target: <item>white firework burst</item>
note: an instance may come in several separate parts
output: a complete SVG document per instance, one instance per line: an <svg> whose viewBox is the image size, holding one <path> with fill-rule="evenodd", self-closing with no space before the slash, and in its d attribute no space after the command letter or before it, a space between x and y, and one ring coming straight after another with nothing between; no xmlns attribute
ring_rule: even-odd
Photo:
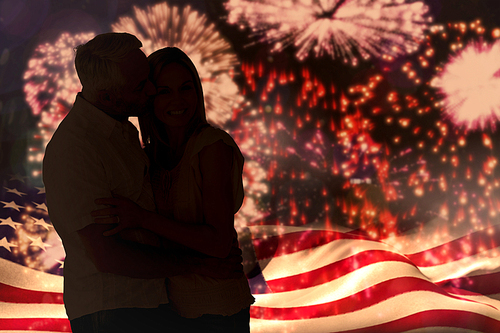
<svg viewBox="0 0 500 333"><path fill-rule="evenodd" d="M23 78L25 82L24 87L25 99L34 115L39 115L38 129L33 136L33 145L29 147L28 160L34 168L32 176L39 176L41 172L41 164L46 146L61 121L69 111L75 99L76 94L82 89L74 65L74 47L86 42L96 35L92 32L87 32L74 35L67 33L62 33L54 43L45 43L37 46L28 62Z"/></svg>
<svg viewBox="0 0 500 333"><path fill-rule="evenodd" d="M430 83L444 97L438 104L443 107L443 115L450 119L458 126L473 130L478 128L485 129L489 124L492 130L496 128L495 124L500 116L500 40L491 45L485 42L471 42L455 55L451 57L440 73Z"/></svg>
<svg viewBox="0 0 500 333"><path fill-rule="evenodd" d="M261 36L259 40L274 43L274 51L280 51L292 44L297 48L296 55L301 61L313 50L316 56L327 54L334 58L340 57L353 65L357 64L359 55L365 60L372 56L380 57L385 55L393 57L416 51L419 43L424 37L424 32L431 20L427 15L428 7L421 1L415 0L254 0L229 0L225 7L229 10L228 20L229 24L238 24L242 27L247 26L256 34Z"/></svg>
<svg viewBox="0 0 500 333"><path fill-rule="evenodd" d="M201 15L187 6L182 10L177 7L169 7L165 2L152 6L148 6L145 10L135 7L133 16L120 18L111 28L116 32L128 32L138 37L143 42L143 51L148 55L154 51L167 46L174 46L183 50L191 59L195 65L201 78L205 96L205 101L208 121L220 127L231 118L235 106L242 102L237 85L232 81L233 68L239 63L230 45L216 30L214 24L208 24L205 15Z"/></svg>
<svg viewBox="0 0 500 333"><path fill-rule="evenodd" d="M30 106L34 115L41 115L41 120L43 124L48 125L53 128L57 128L58 123L62 120L73 103L77 92L81 91L81 85L76 73L74 65L74 48L79 45L86 42L96 35L91 32L73 35L66 33L62 33L55 43L47 43L39 45L28 62L28 65L23 77L25 82L24 89L27 102Z"/></svg>

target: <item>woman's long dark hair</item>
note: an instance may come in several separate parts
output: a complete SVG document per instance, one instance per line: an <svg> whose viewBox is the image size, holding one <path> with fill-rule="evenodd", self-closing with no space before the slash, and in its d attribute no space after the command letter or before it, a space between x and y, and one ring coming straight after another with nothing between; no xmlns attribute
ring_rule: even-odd
<svg viewBox="0 0 500 333"><path fill-rule="evenodd" d="M195 114L189 122L189 134L191 135L208 125L206 118L204 98L203 91L200 78L197 70L190 58L183 51L176 47L165 47L154 52L148 56L148 60L150 67L150 71L149 78L155 85L162 70L166 65L173 63L178 63L188 69L191 74L194 83L198 101ZM163 123L155 116L153 103L154 99L151 99L148 104L147 111L144 115L139 117L139 122L142 139L146 151L153 162L157 162L158 149L162 146L170 147Z"/></svg>

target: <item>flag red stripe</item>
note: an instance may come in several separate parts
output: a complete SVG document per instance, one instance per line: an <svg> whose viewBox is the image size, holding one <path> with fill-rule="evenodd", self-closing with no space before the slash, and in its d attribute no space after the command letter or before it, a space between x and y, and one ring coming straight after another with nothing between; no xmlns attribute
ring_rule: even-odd
<svg viewBox="0 0 500 333"><path fill-rule="evenodd" d="M372 326L360 329L341 331L331 331L337 333L399 333L403 331L428 327L441 327L446 333L446 327L455 328L459 328L473 330L480 332L500 332L500 321L491 318L477 313L458 310L430 310L418 313L396 320L386 323Z"/></svg>
<svg viewBox="0 0 500 333"><path fill-rule="evenodd" d="M71 332L70 323L68 319L58 318L0 318L0 332L3 331L15 330L22 331L38 331L61 332Z"/></svg>
<svg viewBox="0 0 500 333"><path fill-rule="evenodd" d="M458 260L484 252L495 248L500 247L500 224L490 228L476 232L454 240L445 244L423 251L406 255L417 267L429 267L443 264ZM255 250L258 259L261 260L293 253L304 250L310 249L327 244L333 241L345 239L375 241L358 234L319 230L304 231L269 237L265 239L254 239Z"/></svg>
<svg viewBox="0 0 500 333"><path fill-rule="evenodd" d="M500 246L500 225L496 225L496 226L470 234L434 248L412 254L407 255L410 260L416 265L420 267L428 267L447 263L465 258L471 256L496 248Z"/></svg>
<svg viewBox="0 0 500 333"><path fill-rule="evenodd" d="M442 281L436 284L444 288L449 286L463 290L467 290L484 295L492 295L500 293L500 272L495 272L497 273L484 274L476 276L467 277L463 277Z"/></svg>
<svg viewBox="0 0 500 333"><path fill-rule="evenodd" d="M11 286L6 284L0 283L0 302L16 303L45 304L63 304L63 293L51 292L37 291L24 289Z"/></svg>
<svg viewBox="0 0 500 333"><path fill-rule="evenodd" d="M371 250L362 252L334 263L304 273L266 281L270 289L274 292L281 292L297 290L311 287L326 283L357 270L368 265L380 262L396 261L414 265L407 258L399 254L382 250Z"/></svg>
<svg viewBox="0 0 500 333"><path fill-rule="evenodd" d="M283 255L294 253L302 250L311 249L319 246L324 245L336 240L349 239L367 239L359 235L331 231L317 230L310 230L306 231L302 231L269 237L265 239L254 239L253 241L257 258L260 260Z"/></svg>
<svg viewBox="0 0 500 333"><path fill-rule="evenodd" d="M401 294L414 291L428 291L447 296L451 298L472 302L472 301L448 294L443 289L428 281L422 279L411 277L403 277L385 281L370 287L357 293L335 301L314 305L282 308L251 306L251 318L273 320L299 320L326 317L336 315L344 314L364 309Z"/></svg>

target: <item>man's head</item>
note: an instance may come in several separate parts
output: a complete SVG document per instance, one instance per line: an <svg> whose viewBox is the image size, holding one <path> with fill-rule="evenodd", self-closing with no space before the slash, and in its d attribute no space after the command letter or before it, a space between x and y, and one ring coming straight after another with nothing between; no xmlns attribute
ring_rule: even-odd
<svg viewBox="0 0 500 333"><path fill-rule="evenodd" d="M86 43L77 47L76 52L75 64L76 70L83 87L82 94L88 101L108 114L120 120L125 119L130 116L138 116L144 112L147 99L151 95L155 93L155 88L148 79L149 67L146 56L140 49L143 44L134 36L127 33L107 33L96 36Z"/></svg>

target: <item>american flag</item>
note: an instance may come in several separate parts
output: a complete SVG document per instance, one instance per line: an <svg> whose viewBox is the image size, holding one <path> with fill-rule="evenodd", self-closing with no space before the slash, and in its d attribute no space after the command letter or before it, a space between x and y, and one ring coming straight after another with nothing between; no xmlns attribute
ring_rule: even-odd
<svg viewBox="0 0 500 333"><path fill-rule="evenodd" d="M35 187L27 176L11 175L3 179L3 185L0 197L0 332L72 332L65 311L62 294L63 286L62 268L64 257L64 251L61 242L49 220L45 200L44 187Z"/></svg>
<svg viewBox="0 0 500 333"><path fill-rule="evenodd" d="M426 329L426 332L500 332L500 261L498 257L500 240L500 223L475 232L464 231L445 236L438 235L444 226L440 220L425 224L424 229L408 230L403 234L389 238L375 240L356 230L315 224L306 226L252 225L248 230L251 236L252 251L257 260L257 273L249 275L249 280L256 302L251 308L251 332L407 332ZM3 213L0 226L2 235L0 250L4 258L0 258L0 332L71 332L62 298L63 280L61 262L54 253L47 257L49 249L62 247L60 243L49 241L54 229L40 222L40 216L46 216L43 189L33 189L21 178L15 176L4 182L5 186L2 195ZM22 234L21 230L38 230L39 239L31 233ZM22 238L29 239L26 250L22 250Z"/></svg>
<svg viewBox="0 0 500 333"><path fill-rule="evenodd" d="M498 6L480 6L487 1L462 2L458 1L377 0L373 1L329 1L334 8L320 15L308 9L302 13L322 22L338 8L356 8L354 19L368 7L388 9L413 8L419 16L424 2L433 8L437 25L430 29L416 54L392 60L375 58L358 62L358 68L311 54L304 62L292 60L297 47L271 54L265 43L257 43L247 30L236 31L234 24L222 22L231 12L204 4L199 7L218 11L208 16L222 18L215 24L225 32L212 34L221 40L207 44L205 20L190 19L180 26L191 38L181 40L196 45L208 45L206 59L233 59L232 51L225 57L214 58L213 46L226 45L224 33L231 36L240 64L219 79L212 77L203 83L220 83L212 94L236 94L246 100L223 116L228 129L245 156L246 203L237 216L245 261L248 279L256 301L251 308L251 332L500 332L500 224L498 220L500 179L495 173L500 132L493 127L475 131L457 127L439 104L442 92L429 88L433 77L442 72L445 64L456 62L460 45L474 45L472 55L491 54L481 43L498 41L500 29L492 23L447 21L477 15L489 21ZM45 145L80 89L73 67L72 48L90 38L92 32L80 30L75 34L65 32L35 48L24 73L26 99L33 115L27 123L23 112L17 112L17 100L1 102L2 115L12 112L8 125L0 127L0 134L7 127L14 133L12 118L19 117L19 136L2 140L22 140L9 147L3 145L0 160L13 163L27 136L30 146L20 169L14 163L5 168L12 172L22 169L34 177L0 175L0 332L71 332L62 301L64 250L48 216L39 167ZM170 4L162 5L148 15L138 15L144 45L154 46L158 36L171 36L166 27L182 23L181 16L169 15ZM280 4L289 5L291 1L234 1L236 13L257 13L257 9L277 6L280 15L257 15L252 23L262 23L273 32L281 18L284 29L293 28L285 20L303 26L293 11L282 11ZM377 211L377 216L364 226L377 228L386 215L398 214L397 222L384 232L374 236L360 223L351 226L332 217L332 211L350 203L359 218L372 219L368 211ZM457 96L469 98L486 87L498 88L498 62L473 59L472 63L485 65L486 78L475 80L463 75ZM495 94L488 94L493 107L468 109L472 118L491 113L498 105ZM20 67L7 62L20 60L5 50L0 60L5 70ZM370 33L353 36L369 40L381 30L372 28ZM17 20L7 20L26 30L25 14ZM387 31L395 31L391 20L373 20L377 24L389 24ZM379 180L377 184L363 191L364 180ZM116 21L133 22L133 18L124 15ZM12 151L11 158L4 158L4 148ZM72 1L70 5L72 13L80 1ZM349 184L343 193L338 192L345 182ZM466 74L483 74L475 68ZM500 119L498 115L491 120L492 126ZM441 87L447 81L438 75ZM191 36L192 30L205 33ZM299 1L314 4L323 1Z"/></svg>
<svg viewBox="0 0 500 333"><path fill-rule="evenodd" d="M496 332L500 330L500 302L494 298L500 293L498 249L498 225L488 229L454 238L436 246L421 244L416 239L417 233L410 232L394 239L374 240L349 230L326 230L322 228L259 226L253 229L256 254L263 268L260 290L254 289L256 301L251 310L252 322L252 332L403 332L421 329L436 329L431 332L450 332L463 331ZM474 244L464 253L464 244ZM408 244L398 249L396 244Z"/></svg>

